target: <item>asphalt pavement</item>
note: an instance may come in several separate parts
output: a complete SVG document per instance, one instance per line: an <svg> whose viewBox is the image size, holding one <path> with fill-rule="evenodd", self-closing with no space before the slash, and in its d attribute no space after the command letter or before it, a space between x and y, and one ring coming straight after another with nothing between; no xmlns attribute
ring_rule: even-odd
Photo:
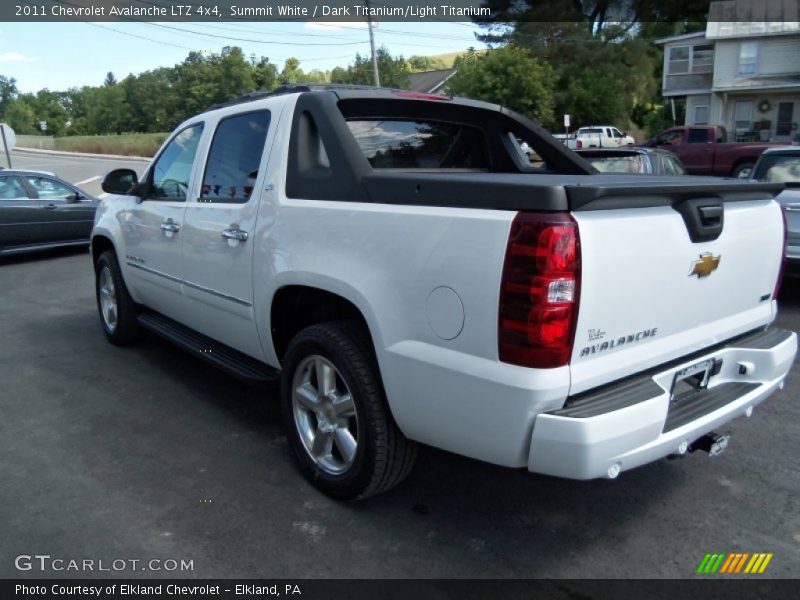
<svg viewBox="0 0 800 600"><path fill-rule="evenodd" d="M89 194L97 197L103 194L100 184L104 175L109 171L118 168L130 168L135 170L140 176L148 162L144 160L121 158L91 157L78 154L54 154L21 149L15 149L11 154L11 163L13 168L24 169L33 169L53 172L66 181L75 184ZM0 154L0 164L7 167L6 155Z"/></svg>
<svg viewBox="0 0 800 600"><path fill-rule="evenodd" d="M295 470L281 427L275 389L248 387L153 336L130 348L111 347L102 336L94 299L92 268L86 251L55 251L0 260L0 524L0 577L103 576L109 573L16 570L15 556L45 554L55 558L101 561L166 559L192 561L192 571L141 571L140 563L110 574L126 576L249 577L313 578L318 577L691 578L706 552L774 552L764 577L797 577L800 570L800 435L800 371L791 372L786 388L757 409L752 418L732 422L730 448L716 459L700 453L676 461L665 460L625 473L614 481L573 482L497 467L425 447L410 477L395 490L361 503L343 504L317 493ZM783 288L779 326L800 329L800 281L788 280Z"/></svg>

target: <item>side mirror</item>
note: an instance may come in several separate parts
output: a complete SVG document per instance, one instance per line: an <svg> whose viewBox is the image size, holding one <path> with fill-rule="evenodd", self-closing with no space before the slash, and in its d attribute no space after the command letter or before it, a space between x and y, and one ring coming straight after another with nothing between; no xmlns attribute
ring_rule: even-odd
<svg viewBox="0 0 800 600"><path fill-rule="evenodd" d="M83 197L82 195L76 192L67 196L66 199L67 203L78 203Z"/></svg>
<svg viewBox="0 0 800 600"><path fill-rule="evenodd" d="M102 182L101 187L104 192L111 194L120 194L124 195L129 193L138 182L138 175L131 169L122 168L113 170L106 174Z"/></svg>

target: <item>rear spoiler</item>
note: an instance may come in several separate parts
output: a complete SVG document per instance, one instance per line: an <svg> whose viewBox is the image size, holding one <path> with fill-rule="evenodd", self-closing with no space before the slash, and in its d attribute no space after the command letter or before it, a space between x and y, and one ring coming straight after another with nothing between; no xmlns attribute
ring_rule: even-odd
<svg viewBox="0 0 800 600"><path fill-rule="evenodd" d="M771 183L755 181L744 181L735 179L687 178L679 183L671 178L668 182L663 179L643 177L641 182L610 182L599 185L565 185L570 210L575 211L604 210L661 206L674 206L687 200L704 199L729 202L772 199L785 188L784 183Z"/></svg>
<svg viewBox="0 0 800 600"><path fill-rule="evenodd" d="M562 175L551 173L536 174L431 172L388 170L374 170L360 177L360 184L366 193L366 201L387 204L450 207L518 211L580 211L669 206L676 207L689 201L702 200L706 203L722 203L753 200L770 200L784 189L784 184L690 176L657 177L641 175Z"/></svg>

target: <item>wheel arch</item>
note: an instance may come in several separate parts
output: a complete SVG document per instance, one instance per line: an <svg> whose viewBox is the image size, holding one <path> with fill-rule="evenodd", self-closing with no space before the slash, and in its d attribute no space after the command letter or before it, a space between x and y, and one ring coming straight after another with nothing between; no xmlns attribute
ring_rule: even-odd
<svg viewBox="0 0 800 600"><path fill-rule="evenodd" d="M91 239L91 247L92 263L95 269L99 258L103 253L110 250L115 253L119 259L119 257L113 242L108 234L102 233L95 233Z"/></svg>
<svg viewBox="0 0 800 600"><path fill-rule="evenodd" d="M335 320L346 319L353 320L361 326L368 337L374 353L376 346L375 335L364 312L355 302L339 293L321 287L289 283L277 289L272 298L269 312L270 332L274 351L279 361L281 361L292 338L304 328L316 324Z"/></svg>

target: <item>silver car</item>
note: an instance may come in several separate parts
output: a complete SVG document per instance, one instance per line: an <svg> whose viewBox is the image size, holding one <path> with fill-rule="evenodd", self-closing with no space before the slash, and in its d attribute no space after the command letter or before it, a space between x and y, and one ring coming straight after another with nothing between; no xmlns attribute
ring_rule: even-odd
<svg viewBox="0 0 800 600"><path fill-rule="evenodd" d="M784 210L787 227L787 260L795 265L800 265L800 146L783 146L766 149L761 155L754 168L752 178L764 181L785 183L786 188L777 198Z"/></svg>

